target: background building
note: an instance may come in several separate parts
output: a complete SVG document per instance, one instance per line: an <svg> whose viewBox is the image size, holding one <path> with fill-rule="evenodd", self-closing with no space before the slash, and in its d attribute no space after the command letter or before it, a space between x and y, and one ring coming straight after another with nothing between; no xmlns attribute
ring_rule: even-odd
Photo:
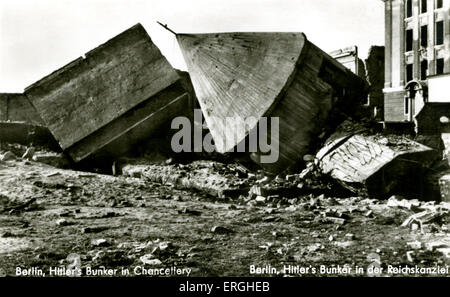
<svg viewBox="0 0 450 297"><path fill-rule="evenodd" d="M439 89L446 85L450 88L450 77L441 75L450 72L450 25L449 20L450 0L383 0L385 4L385 72L384 97L384 119L386 123L410 123L415 121L417 116L428 102L429 81L439 79ZM439 98L440 102L450 102L450 92L443 92L436 89L431 92L437 93L438 91L445 97ZM443 78L446 82L442 82Z"/></svg>

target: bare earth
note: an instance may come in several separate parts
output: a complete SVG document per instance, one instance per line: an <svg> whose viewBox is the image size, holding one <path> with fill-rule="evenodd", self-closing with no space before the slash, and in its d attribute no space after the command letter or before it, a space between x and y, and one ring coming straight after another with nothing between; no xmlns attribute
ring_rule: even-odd
<svg viewBox="0 0 450 297"><path fill-rule="evenodd" d="M388 266L447 267L450 263L444 254L450 243L448 216L440 217L435 222L424 225L422 231L400 226L405 219L419 210L388 206L386 202L358 198L334 199L323 197L312 204L311 197L300 197L279 207L264 204L249 205L241 200L217 199L198 192L180 191L165 185L144 181L138 178L118 177L59 169L32 161L13 160L0 163L0 211L0 252L0 275L16 276L16 268L40 268L48 275L49 267L67 267L71 260L66 258L73 253L80 256L83 275L87 268L129 269L131 277L136 267L152 268L169 267L191 269L189 276L251 276L251 266L263 268L269 265L278 269L279 275L300 276L281 269L292 265L310 269L302 275L313 276L347 275L356 276L367 275L367 268L378 257L384 275L404 276L400 273L387 273ZM323 211L337 211L345 221L344 225L321 220ZM320 273L320 267L343 267L347 264L352 269L349 274ZM439 275L431 273L406 275L449 276L448 272ZM364 268L364 274L355 273L356 266ZM33 197L37 201L21 207Z"/></svg>

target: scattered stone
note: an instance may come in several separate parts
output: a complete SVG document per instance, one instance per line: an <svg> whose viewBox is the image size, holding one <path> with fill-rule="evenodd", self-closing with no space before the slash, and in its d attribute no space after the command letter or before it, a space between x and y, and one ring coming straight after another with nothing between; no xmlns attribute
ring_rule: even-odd
<svg viewBox="0 0 450 297"><path fill-rule="evenodd" d="M350 240L354 240L355 239L355 235L351 233L347 233L346 235L345 233L345 238L346 238Z"/></svg>
<svg viewBox="0 0 450 297"><path fill-rule="evenodd" d="M438 248L436 251L440 252L445 258L450 259L450 248L448 247L444 248Z"/></svg>
<svg viewBox="0 0 450 297"><path fill-rule="evenodd" d="M49 173L45 175L47 177L51 177L56 176L61 174L58 172L51 172L53 173Z"/></svg>
<svg viewBox="0 0 450 297"><path fill-rule="evenodd" d="M178 213L183 214L188 214L197 216L201 215L201 212L196 210L190 209L186 207L185 208L184 207L182 211L178 210Z"/></svg>
<svg viewBox="0 0 450 297"><path fill-rule="evenodd" d="M277 238L283 236L278 232L274 231L273 230L271 234L275 237Z"/></svg>
<svg viewBox="0 0 450 297"><path fill-rule="evenodd" d="M425 248L429 251L434 251L440 248L446 248L450 245L449 244L448 242L440 241L432 241L434 242L429 242L425 243Z"/></svg>
<svg viewBox="0 0 450 297"><path fill-rule="evenodd" d="M145 265L161 265L162 263L159 259L155 259L153 254L148 254L144 255L139 258L141 262Z"/></svg>
<svg viewBox="0 0 450 297"><path fill-rule="evenodd" d="M333 241L334 239L334 238L331 234L328 238L329 241Z"/></svg>
<svg viewBox="0 0 450 297"><path fill-rule="evenodd" d="M336 245L338 247L343 248L347 248L351 246L355 245L355 242L350 240L348 241L337 241L332 244Z"/></svg>
<svg viewBox="0 0 450 297"><path fill-rule="evenodd" d="M109 242L105 239L94 239L91 241L91 245L98 247L102 247L109 246Z"/></svg>
<svg viewBox="0 0 450 297"><path fill-rule="evenodd" d="M35 148L33 147L29 147L22 156L22 159L32 160L33 157L35 153Z"/></svg>
<svg viewBox="0 0 450 297"><path fill-rule="evenodd" d="M407 260L410 262L414 262L414 257L413 257L415 253L414 251L407 251L406 254Z"/></svg>
<svg viewBox="0 0 450 297"><path fill-rule="evenodd" d="M325 217L324 220L325 222L329 222L341 225L344 225L346 221L346 220L342 218L332 217Z"/></svg>
<svg viewBox="0 0 450 297"><path fill-rule="evenodd" d="M265 202L266 201L266 197L262 196L257 196L255 199L255 201L260 202Z"/></svg>
<svg viewBox="0 0 450 297"><path fill-rule="evenodd" d="M268 217L264 217L263 220L265 222L270 222L279 221L280 219L279 217L269 216Z"/></svg>
<svg viewBox="0 0 450 297"><path fill-rule="evenodd" d="M320 236L317 232L313 232L311 235L312 238L318 238Z"/></svg>
<svg viewBox="0 0 450 297"><path fill-rule="evenodd" d="M321 246L321 244L319 243L315 243L317 244L313 244L306 247L306 249L310 252L314 252L320 250Z"/></svg>
<svg viewBox="0 0 450 297"><path fill-rule="evenodd" d="M415 231L419 230L419 226L420 227L418 223L412 223L411 226L411 231Z"/></svg>
<svg viewBox="0 0 450 297"><path fill-rule="evenodd" d="M8 151L2 155L0 155L0 161L16 160L16 156L10 151Z"/></svg>
<svg viewBox="0 0 450 297"><path fill-rule="evenodd" d="M94 227L86 227L82 228L81 232L84 233L96 233L104 231L109 229L109 227L107 226L98 226Z"/></svg>
<svg viewBox="0 0 450 297"><path fill-rule="evenodd" d="M440 209L441 208L434 210L428 210L418 213L415 214L409 217L403 222L401 226L405 227L409 226L414 223L417 223L421 225L432 222L445 215L448 214L448 210Z"/></svg>
<svg viewBox="0 0 450 297"><path fill-rule="evenodd" d="M221 226L214 226L211 228L211 232L213 233L220 234L229 234L234 233L234 231L225 227Z"/></svg>
<svg viewBox="0 0 450 297"><path fill-rule="evenodd" d="M410 249L411 248L415 250L423 248L422 247L422 243L419 241L412 241L414 242L408 242L407 245Z"/></svg>
<svg viewBox="0 0 450 297"><path fill-rule="evenodd" d="M297 211L297 207L293 205L290 206L284 209L287 211L292 212L293 212Z"/></svg>
<svg viewBox="0 0 450 297"><path fill-rule="evenodd" d="M256 181L257 184L266 184L270 182L272 180L267 176L265 176L261 179Z"/></svg>
<svg viewBox="0 0 450 297"><path fill-rule="evenodd" d="M73 224L73 222L68 221L65 219L60 219L56 221L56 224L59 226L68 226Z"/></svg>
<svg viewBox="0 0 450 297"><path fill-rule="evenodd" d="M161 242L158 247L159 249L159 251L165 251L167 250L172 246L170 242Z"/></svg>
<svg viewBox="0 0 450 297"><path fill-rule="evenodd" d="M275 213L275 209L273 208L267 208L266 210L265 208L265 213L270 214L271 214Z"/></svg>
<svg viewBox="0 0 450 297"><path fill-rule="evenodd" d="M3 233L2 233L1 237L3 238L12 237L15 235L11 233L12 232L7 231Z"/></svg>

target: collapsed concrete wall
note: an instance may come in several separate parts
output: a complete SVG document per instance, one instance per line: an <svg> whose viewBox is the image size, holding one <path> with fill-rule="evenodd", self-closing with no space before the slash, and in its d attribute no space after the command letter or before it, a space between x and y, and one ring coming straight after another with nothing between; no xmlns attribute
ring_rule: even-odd
<svg viewBox="0 0 450 297"><path fill-rule="evenodd" d="M358 56L358 46L351 46L345 48L339 49L329 53L330 56L357 75L364 80L366 77L366 71L364 63Z"/></svg>
<svg viewBox="0 0 450 297"><path fill-rule="evenodd" d="M24 94L20 93L0 93L0 142L17 143L25 145L41 145L58 151L58 145L50 132L44 125L43 121L35 109Z"/></svg>
<svg viewBox="0 0 450 297"><path fill-rule="evenodd" d="M142 26L137 24L103 44L26 88L25 93L61 146L76 163L94 154L115 155L122 155L140 141L148 138L165 123L175 117L189 111L189 96L183 87L179 76L152 41Z"/></svg>
<svg viewBox="0 0 450 297"><path fill-rule="evenodd" d="M424 145L401 136L370 134L365 131L343 131L339 130L328 139L326 144L316 155L321 170L338 181L345 187L360 195L365 195L375 198L386 198L392 194L402 194L415 195L423 199L428 199L424 177L430 167L439 157L437 151Z"/></svg>

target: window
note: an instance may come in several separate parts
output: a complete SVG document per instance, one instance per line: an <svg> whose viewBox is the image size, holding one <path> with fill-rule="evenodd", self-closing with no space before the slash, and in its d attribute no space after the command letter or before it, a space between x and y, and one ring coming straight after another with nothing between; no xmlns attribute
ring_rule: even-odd
<svg viewBox="0 0 450 297"><path fill-rule="evenodd" d="M426 25L422 26L421 27L421 46L426 47L427 47L428 43L428 26Z"/></svg>
<svg viewBox="0 0 450 297"><path fill-rule="evenodd" d="M409 114L409 98L405 96L404 99L404 114L407 115Z"/></svg>
<svg viewBox="0 0 450 297"><path fill-rule="evenodd" d="M406 17L411 17L412 15L412 0L407 0L406 11Z"/></svg>
<svg viewBox="0 0 450 297"><path fill-rule="evenodd" d="M444 59L442 58L440 58L436 60L436 72L437 76L439 74L443 74L444 72Z"/></svg>
<svg viewBox="0 0 450 297"><path fill-rule="evenodd" d="M442 8L443 6L443 0L437 0L436 3L436 8Z"/></svg>
<svg viewBox="0 0 450 297"><path fill-rule="evenodd" d="M421 0L421 13L423 13L427 12L427 0Z"/></svg>
<svg viewBox="0 0 450 297"><path fill-rule="evenodd" d="M440 45L443 44L444 38L444 30L443 21L440 21L436 23L436 45Z"/></svg>
<svg viewBox="0 0 450 297"><path fill-rule="evenodd" d="M428 61L427 60L423 60L422 62L421 60L421 80L425 80L427 76L428 65Z"/></svg>
<svg viewBox="0 0 450 297"><path fill-rule="evenodd" d="M408 82L412 80L413 80L413 64L407 64L406 69L406 82Z"/></svg>
<svg viewBox="0 0 450 297"><path fill-rule="evenodd" d="M406 31L406 51L412 51L413 49L413 31L414 30L410 29Z"/></svg>

